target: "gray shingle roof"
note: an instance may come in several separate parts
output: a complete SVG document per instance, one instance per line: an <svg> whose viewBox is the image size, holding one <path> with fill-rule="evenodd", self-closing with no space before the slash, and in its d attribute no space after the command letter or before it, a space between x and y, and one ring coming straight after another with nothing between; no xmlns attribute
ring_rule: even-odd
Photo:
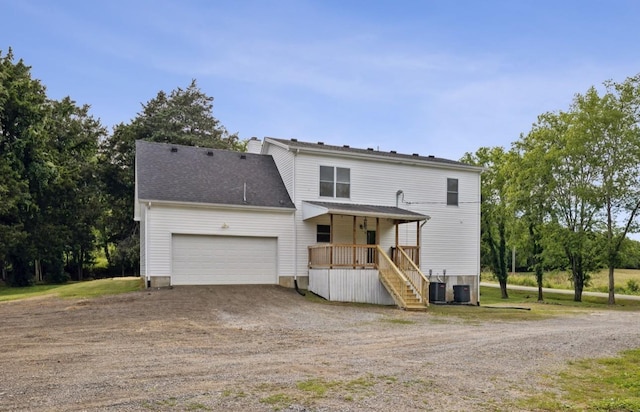
<svg viewBox="0 0 640 412"><path fill-rule="evenodd" d="M404 154L400 153L375 150L371 148L366 149L354 148L347 145L342 146L330 145L319 142L315 143L298 141L297 139L284 139L269 137L265 138L271 140L287 145L292 148L320 150L332 151L347 154L353 154L385 157L391 159L395 159L419 161L423 162L453 166L461 166L465 168L477 169L480 172L481 168L469 165L465 163L433 156L421 156L418 154Z"/></svg>
<svg viewBox="0 0 640 412"><path fill-rule="evenodd" d="M327 209L327 213L338 214L342 214L351 216L356 215L361 216L384 217L388 217L396 219L412 221L428 220L430 217L423 214L396 207L390 206L339 203L312 201L305 201L306 203L322 207Z"/></svg>
<svg viewBox="0 0 640 412"><path fill-rule="evenodd" d="M145 200L187 202L213 204L274 207L295 209L273 160L271 156L197 147L140 141L136 141L136 151L138 190L138 199Z"/></svg>

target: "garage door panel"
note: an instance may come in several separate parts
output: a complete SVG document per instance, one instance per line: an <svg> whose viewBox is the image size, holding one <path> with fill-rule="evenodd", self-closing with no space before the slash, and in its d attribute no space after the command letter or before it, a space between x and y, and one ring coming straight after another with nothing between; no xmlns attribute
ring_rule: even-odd
<svg viewBox="0 0 640 412"><path fill-rule="evenodd" d="M261 277L254 275L220 275L213 277L210 275L180 275L172 279L172 285L230 285L253 284L274 284L273 276L269 275L265 275Z"/></svg>
<svg viewBox="0 0 640 412"><path fill-rule="evenodd" d="M220 284L277 284L276 266L277 246L277 238L258 237L206 236L196 235L172 235L172 285Z"/></svg>

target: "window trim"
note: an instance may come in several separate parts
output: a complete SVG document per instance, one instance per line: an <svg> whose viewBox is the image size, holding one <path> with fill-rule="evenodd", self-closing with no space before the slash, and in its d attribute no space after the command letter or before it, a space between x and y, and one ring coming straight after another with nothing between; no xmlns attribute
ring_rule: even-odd
<svg viewBox="0 0 640 412"><path fill-rule="evenodd" d="M335 167L331 166L326 166L320 165L319 174L319 195L323 197L335 197ZM331 169L331 174L332 180L323 180L323 169ZM326 186L329 182L331 185L331 194L323 194L323 182Z"/></svg>
<svg viewBox="0 0 640 412"><path fill-rule="evenodd" d="M330 225L318 224L317 223L316 232L316 242L319 243L331 243L331 229ZM323 239L327 239L329 240L321 240L321 235ZM320 231L322 227L323 231Z"/></svg>
<svg viewBox="0 0 640 412"><path fill-rule="evenodd" d="M446 206L459 206L459 179L455 178L447 178L446 195ZM455 190L450 190L450 184L455 182ZM455 200L451 197L455 194Z"/></svg>
<svg viewBox="0 0 640 412"><path fill-rule="evenodd" d="M321 197L345 199L351 199L351 169L344 167L320 165L319 172L319 196ZM322 180L323 169L331 169L332 173L332 180ZM331 185L331 193L327 193L323 194L323 183L325 186L330 183ZM345 170L348 180L344 180L344 175L340 181L338 177L339 172L343 175ZM340 196L338 192L342 192L346 189L347 191L347 196Z"/></svg>

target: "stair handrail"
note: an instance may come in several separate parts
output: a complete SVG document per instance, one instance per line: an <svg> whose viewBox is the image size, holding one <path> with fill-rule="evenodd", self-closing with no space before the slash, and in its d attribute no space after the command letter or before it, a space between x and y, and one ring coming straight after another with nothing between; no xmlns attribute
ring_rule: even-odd
<svg viewBox="0 0 640 412"><path fill-rule="evenodd" d="M408 263L411 268L418 273L422 280L420 287L414 284L413 280L409 276L405 276L417 292L421 295L422 301L428 304L428 289L430 282L428 279L420 269L415 263L408 255L401 246L398 246L397 250L399 250L404 259L404 261ZM404 268L401 267L399 269L402 273Z"/></svg>
<svg viewBox="0 0 640 412"><path fill-rule="evenodd" d="M379 264L383 261L387 264L388 270L401 279L404 284L410 283L410 282L405 275L395 264L379 245L375 248L377 249L379 258L377 262L378 269L379 273L384 273ZM392 283L388 285L393 289L394 295L396 295L400 302L395 302L402 307L406 307L406 300L403 294L402 290L397 290Z"/></svg>
<svg viewBox="0 0 640 412"><path fill-rule="evenodd" d="M379 253L379 256L382 256L385 261L387 261L387 262L392 269L403 281L408 282L410 282L409 281L404 274L395 264L391 259L384 251L379 244L378 246L377 244L377 249Z"/></svg>

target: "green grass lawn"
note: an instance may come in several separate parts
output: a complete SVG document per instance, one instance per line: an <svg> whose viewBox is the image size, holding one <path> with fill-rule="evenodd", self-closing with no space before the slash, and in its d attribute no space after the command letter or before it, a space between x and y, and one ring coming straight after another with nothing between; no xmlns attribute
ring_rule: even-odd
<svg viewBox="0 0 640 412"><path fill-rule="evenodd" d="M557 376L551 377L549 384L560 391L551 391L539 393L519 403L527 409L545 411L584 411L631 412L640 411L640 349L622 352L618 357L610 358L590 359L572 362Z"/></svg>
<svg viewBox="0 0 640 412"><path fill-rule="evenodd" d="M640 270L634 269L616 269L614 273L616 289L616 293L623 294L635 294L640 295ZM565 289L573 289L573 285L570 279L570 273L563 271L544 272L543 282L543 286L548 288ZM603 292L608 292L608 270L604 269L591 275L590 283L585 287L584 291ZM531 272L519 272L515 274L509 274L508 284L537 287L535 274ZM486 272L482 274L482 281L498 282L492 273Z"/></svg>
<svg viewBox="0 0 640 412"><path fill-rule="evenodd" d="M80 282L75 282L59 285L38 285L20 288L15 288L4 286L0 286L0 302L34 297L47 296L56 296L62 298L86 298L123 293L138 290L142 287L142 283L141 278L135 277L126 277L122 278L112 278Z"/></svg>
<svg viewBox="0 0 640 412"><path fill-rule="evenodd" d="M617 301L616 305L611 306L607 304L607 297L602 297L582 296L582 302L574 302L573 298L573 294L564 294L548 292L543 293L544 303L537 303L537 291L533 292L512 290L508 290L509 299L501 299L500 288L485 287L481 287L481 305L493 305L500 304L505 305L512 304L534 307L530 305L547 306L561 306L565 308L584 308L589 309L593 308L610 309L621 309L640 310L640 301L622 300Z"/></svg>
<svg viewBox="0 0 640 412"><path fill-rule="evenodd" d="M455 317L471 323L493 321L534 321L561 315L584 313L585 311L600 310L613 310L640 311L640 301L620 301L615 305L607 305L607 298L591 297L583 296L583 302L573 302L573 295L549 293L544 294L545 302L537 303L537 293L509 290L509 299L501 299L499 288L481 287L480 307L464 305L431 305L427 312L436 315L442 320L448 317Z"/></svg>

